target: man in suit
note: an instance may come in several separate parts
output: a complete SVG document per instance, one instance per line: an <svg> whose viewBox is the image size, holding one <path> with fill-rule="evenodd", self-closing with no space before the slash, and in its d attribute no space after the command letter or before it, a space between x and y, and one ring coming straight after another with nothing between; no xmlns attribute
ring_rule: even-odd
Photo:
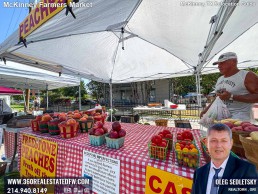
<svg viewBox="0 0 258 194"><path fill-rule="evenodd" d="M238 185L237 188L247 188L246 191L232 191L233 186L225 185L215 186L214 181L219 178L226 179L257 179L257 174L256 169L254 165L246 161L237 158L229 154L233 144L232 136L232 132L230 128L226 125L222 124L215 124L208 129L207 134L207 147L211 157L211 162L210 162L196 170L194 174L192 190L191 194L227 194L232 193L236 194L243 193L250 193L254 194L258 191L248 191L248 187L245 185ZM256 186L252 187L255 188Z"/></svg>

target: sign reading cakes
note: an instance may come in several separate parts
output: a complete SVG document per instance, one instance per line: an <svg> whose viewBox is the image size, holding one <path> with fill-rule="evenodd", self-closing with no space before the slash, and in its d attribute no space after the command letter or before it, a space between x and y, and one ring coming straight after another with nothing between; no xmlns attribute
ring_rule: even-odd
<svg viewBox="0 0 258 194"><path fill-rule="evenodd" d="M147 194L151 193L178 194L190 194L191 192L192 185L193 181L190 179L176 175L169 172L165 171L149 166L147 166L146 169L146 176L145 193Z"/></svg>
<svg viewBox="0 0 258 194"><path fill-rule="evenodd" d="M68 5L72 4L71 5L75 4L71 1L73 0L41 0L36 6L23 21L19 26L19 37L25 38L26 37L36 29L40 26L58 13L62 10L67 7L67 3Z"/></svg>
<svg viewBox="0 0 258 194"><path fill-rule="evenodd" d="M21 158L20 171L21 177L31 177L29 178L38 177L46 178L49 177L55 177L56 173L57 149L57 143L42 139L40 139L36 137L24 134L22 135L21 144Z"/></svg>

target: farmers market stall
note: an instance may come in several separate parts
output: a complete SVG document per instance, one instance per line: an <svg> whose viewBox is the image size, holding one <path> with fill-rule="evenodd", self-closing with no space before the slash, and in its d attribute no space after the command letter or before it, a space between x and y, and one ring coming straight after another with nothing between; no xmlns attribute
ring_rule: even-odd
<svg viewBox="0 0 258 194"><path fill-rule="evenodd" d="M152 136L165 129L167 129L172 132L173 138L173 144L176 140L176 133L185 130L180 128L161 127L155 126L149 126L137 124L121 123L123 129L125 129L127 134L125 138L124 145L118 149L114 149L108 148L105 144L101 146L91 146L88 133L79 133L75 138L65 139L58 135L53 136L47 133L34 132L30 127L20 132L19 141L19 165L20 171L26 169L29 174L29 170L26 166L22 165L22 159L25 155L21 153L21 148L24 147L24 140L28 138L34 138L38 141L45 141L57 144L57 149L56 164L54 167L56 173L55 176L64 178L67 177L82 177L83 171L85 168L93 172L94 176L93 181L93 190L97 188L101 193L103 185L114 191L114 193L143 193L146 191L151 191L153 187L150 180L153 174L161 181L159 186L163 191L172 181L175 185L177 191L181 192L179 184L183 184L186 189L191 189L191 179L193 178L194 168L190 168L179 165L176 158L176 154L174 150L168 151L165 160L151 159L148 152L148 144L151 140ZM114 170L115 178L107 174L104 166L98 163L91 163L91 160L85 161L86 156L88 156L88 160L92 155L97 155L98 157L107 158L111 160L119 161L120 165L116 166ZM200 141L200 130L191 130L195 140L198 149L201 150ZM200 154L199 166L206 164L202 154ZM111 128L111 122L107 122L104 126L110 130ZM57 189L55 193L61 193L63 192ZM34 169L38 165L34 163L33 165ZM163 176L165 172L168 176ZM106 176L106 180L102 178Z"/></svg>
<svg viewBox="0 0 258 194"><path fill-rule="evenodd" d="M140 106L133 108L133 111L139 113L139 115L147 114L151 112L155 112L160 113L162 112L169 113L172 115L170 116L174 115L178 116L178 117L181 121L181 111L186 111L186 105L182 104L181 105L177 105L179 106L175 108L162 107L164 106L155 107L141 106Z"/></svg>

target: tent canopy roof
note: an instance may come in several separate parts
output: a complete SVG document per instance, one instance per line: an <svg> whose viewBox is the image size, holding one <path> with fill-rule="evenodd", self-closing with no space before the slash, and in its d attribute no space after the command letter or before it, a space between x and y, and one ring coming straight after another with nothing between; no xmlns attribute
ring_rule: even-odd
<svg viewBox="0 0 258 194"><path fill-rule="evenodd" d="M207 73L219 72L212 64L212 60L216 60L216 54L222 51L233 51L238 54L244 68L258 65L257 56L258 45L254 43L258 38L257 28L258 14L258 6L248 6L240 5L235 7L229 6L207 5L207 0L198 0L198 6L184 4L182 0L166 0L162 1L152 0L145 1L137 0L99 0L93 2L93 6L89 8L81 7L73 8L76 19L69 15L65 17L65 10L62 11L32 33L27 38L27 49L21 44L17 45L18 39L18 31L11 35L0 47L0 56L12 61L23 63L58 72L73 74L80 74L82 77L96 81L118 83L150 80L191 75L197 70ZM240 37L243 33L247 34L245 38ZM80 2L91 2L88 0L81 0ZM213 19L215 23L210 23ZM233 0L232 3L239 1Z"/></svg>
<svg viewBox="0 0 258 194"><path fill-rule="evenodd" d="M23 94L23 91L14 89L13 88L9 88L1 86L0 87L0 94L2 95L3 94L10 95Z"/></svg>

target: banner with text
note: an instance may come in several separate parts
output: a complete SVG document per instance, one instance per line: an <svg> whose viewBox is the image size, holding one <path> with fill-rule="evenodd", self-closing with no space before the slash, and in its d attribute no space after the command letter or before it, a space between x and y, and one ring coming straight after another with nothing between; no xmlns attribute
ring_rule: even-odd
<svg viewBox="0 0 258 194"><path fill-rule="evenodd" d="M21 177L35 178L38 177L46 178L51 177L51 178L55 177L56 173L57 155L57 147L58 147L57 143L42 139L32 136L24 134L22 135L21 146L21 152L20 169L20 173Z"/></svg>
<svg viewBox="0 0 258 194"><path fill-rule="evenodd" d="M102 155L92 152L85 150L83 150L83 160L82 173L82 177L92 177L93 188L93 192L100 193L114 193L119 194L119 190L120 170L120 160L115 159Z"/></svg>
<svg viewBox="0 0 258 194"><path fill-rule="evenodd" d="M149 166L147 166L146 173L146 178L145 193L148 194L158 193L173 194L189 194L191 193L192 181L191 179L185 178L156 168Z"/></svg>
<svg viewBox="0 0 258 194"><path fill-rule="evenodd" d="M20 23L19 28L19 37L23 37L24 38L26 37L35 30L39 27L44 23L54 16L62 10L72 3L72 1L70 0L41 0L36 6L22 22Z"/></svg>

